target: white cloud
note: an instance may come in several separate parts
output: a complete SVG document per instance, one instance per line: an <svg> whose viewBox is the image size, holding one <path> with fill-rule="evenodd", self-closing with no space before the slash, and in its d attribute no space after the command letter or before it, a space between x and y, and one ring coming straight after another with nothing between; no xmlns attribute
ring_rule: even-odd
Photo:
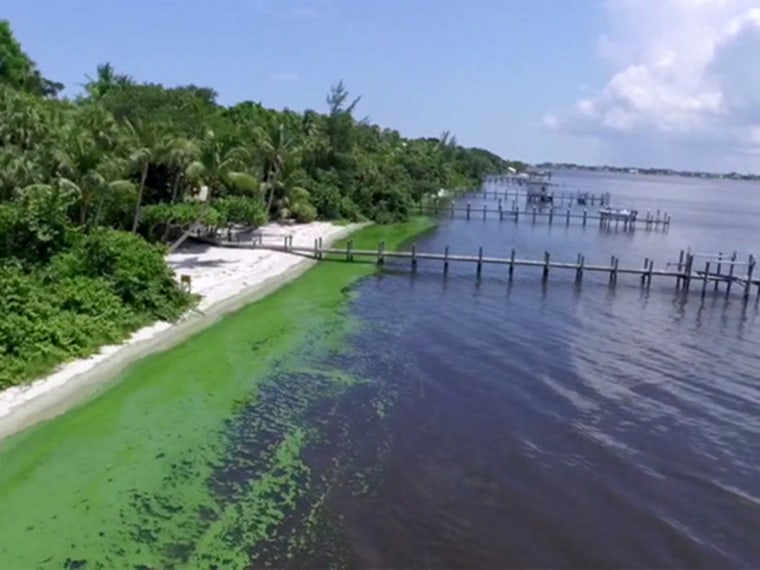
<svg viewBox="0 0 760 570"><path fill-rule="evenodd" d="M679 162L703 163L706 156L716 165L718 155L735 165L739 156L745 168L760 167L760 0L607 0L604 5L608 15L609 31L599 38L598 49L601 59L613 69L610 79L602 89L577 102L574 108L564 113L552 113L543 118L547 127L571 133L590 135L615 142L621 155L626 147L657 142L658 153L663 145L682 146ZM636 155L642 155L638 147Z"/></svg>
<svg viewBox="0 0 760 570"><path fill-rule="evenodd" d="M270 74L270 79L275 81L288 82L293 82L298 81L299 77L298 74L291 72L274 72Z"/></svg>

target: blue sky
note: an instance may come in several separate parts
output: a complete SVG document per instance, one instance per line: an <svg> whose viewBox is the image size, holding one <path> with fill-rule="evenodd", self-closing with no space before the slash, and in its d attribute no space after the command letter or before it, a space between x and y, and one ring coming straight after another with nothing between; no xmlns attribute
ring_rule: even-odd
<svg viewBox="0 0 760 570"><path fill-rule="evenodd" d="M273 107L325 109L325 94L331 84L342 78L352 93L363 97L357 113L411 136L436 135L448 129L464 144L489 148L507 157L535 162L544 160L698 167L752 166L755 131L729 134L729 125L703 125L704 114L717 117L716 104L706 86L687 87L681 72L656 77L663 54L691 49L686 40L654 54L674 34L648 20L653 11L677 27L687 18L703 16L705 22L715 21L715 13L677 12L685 5L733 5L734 12L722 14L726 25L760 4L760 0L430 0L68 0L3 0L0 17L9 19L19 40L47 76L74 88L103 61L138 79L171 85L191 83L215 88L223 104L252 99ZM739 145L729 160L713 156L717 143ZM720 46L727 33L723 28L715 30L715 43ZM657 105L673 119L662 124ZM694 101L706 101L698 117ZM651 93L665 93L654 104ZM705 137L693 137L696 128Z"/></svg>

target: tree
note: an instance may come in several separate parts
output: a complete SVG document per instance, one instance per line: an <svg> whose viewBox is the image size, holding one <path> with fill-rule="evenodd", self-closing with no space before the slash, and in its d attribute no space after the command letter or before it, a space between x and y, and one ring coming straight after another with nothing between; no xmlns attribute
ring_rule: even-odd
<svg viewBox="0 0 760 570"><path fill-rule="evenodd" d="M0 20L0 82L15 88L35 95L46 96L54 96L64 88L62 84L44 78L37 69L36 65L22 49L19 43L15 38L7 20Z"/></svg>

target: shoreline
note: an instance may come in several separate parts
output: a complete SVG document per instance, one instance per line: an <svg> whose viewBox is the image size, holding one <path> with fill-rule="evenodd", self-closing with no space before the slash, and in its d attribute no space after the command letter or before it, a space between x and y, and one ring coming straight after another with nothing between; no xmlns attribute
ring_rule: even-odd
<svg viewBox="0 0 760 570"><path fill-rule="evenodd" d="M213 325L226 316L269 295L302 275L316 264L315 260L272 251L235 249L201 246L197 248L186 248L167 256L167 261L177 275L190 273L193 280L193 291L202 295L198 305L188 311L175 323L157 322L136 331L120 344L105 346L89 357L63 363L48 375L25 384L12 387L0 392L0 442L37 424L53 418L89 400L112 384L125 369L137 360L178 345L190 337ZM267 225L264 231L281 235L293 234L294 244L311 245L316 234L329 244L344 238L361 228L363 224L340 226L324 222L292 226Z"/></svg>

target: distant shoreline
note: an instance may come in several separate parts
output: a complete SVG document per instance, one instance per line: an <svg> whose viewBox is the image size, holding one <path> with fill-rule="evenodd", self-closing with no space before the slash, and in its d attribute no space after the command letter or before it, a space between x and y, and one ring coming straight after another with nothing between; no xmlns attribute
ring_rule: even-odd
<svg viewBox="0 0 760 570"><path fill-rule="evenodd" d="M693 178L725 180L750 181L760 180L760 175L756 174L742 174L734 172L728 173L719 173L695 171L682 171L669 169L626 167L600 166L587 166L567 164L542 163L535 166L543 170L564 171L593 172L606 173L640 175L651 176L675 176Z"/></svg>

